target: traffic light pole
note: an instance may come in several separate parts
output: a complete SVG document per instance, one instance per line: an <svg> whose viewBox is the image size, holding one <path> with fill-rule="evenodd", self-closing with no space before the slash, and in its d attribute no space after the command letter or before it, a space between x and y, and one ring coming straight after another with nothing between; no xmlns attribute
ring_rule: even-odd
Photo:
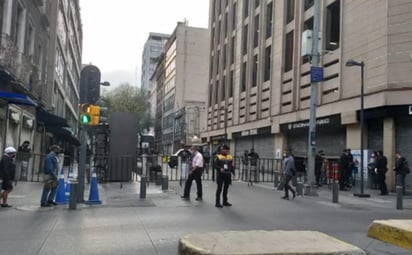
<svg viewBox="0 0 412 255"><path fill-rule="evenodd" d="M80 126L80 139L81 143L80 148L79 162L78 171L78 196L77 200L80 204L84 202L84 186L86 162L87 145L86 136L87 127L85 126Z"/></svg>

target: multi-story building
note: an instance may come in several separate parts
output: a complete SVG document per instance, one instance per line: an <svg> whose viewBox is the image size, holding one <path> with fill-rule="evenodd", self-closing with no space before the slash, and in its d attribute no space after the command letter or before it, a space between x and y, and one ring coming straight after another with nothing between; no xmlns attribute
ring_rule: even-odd
<svg viewBox="0 0 412 255"><path fill-rule="evenodd" d="M80 76L81 69L82 43L83 37L79 3L79 0L61 0L59 1L49 1L50 7L48 14L50 22L50 38L48 56L49 61L47 87L44 94L47 107L46 111L65 119L67 124L67 128L55 127L45 129L66 141L66 150L71 150L70 145L79 143L74 137L78 134L78 115Z"/></svg>
<svg viewBox="0 0 412 255"><path fill-rule="evenodd" d="M275 0L210 0L210 68L207 113L207 130L201 137L215 145L228 137L234 153L239 156L244 150L254 147L261 157L274 158L276 154L286 147L291 148L295 155L306 156L308 147L308 127L311 85L310 72L310 56L302 56L302 46L304 31L313 29L314 1ZM393 167L395 150L399 150L412 160L411 132L412 128L411 107L412 86L410 76L412 65L410 57L412 35L410 10L412 2L394 0L356 1L326 0L320 1L320 64L324 69L324 80L316 85L317 95L317 118L316 149L325 151L328 157L338 157L344 148L360 149L360 101L361 81L360 68L344 66L349 59L364 62L365 78L364 86L365 114L365 147L370 150L382 150L389 160L388 169ZM394 171L387 171L387 183L394 189Z"/></svg>
<svg viewBox="0 0 412 255"><path fill-rule="evenodd" d="M156 67L159 57L162 53L164 49L164 46L170 35L166 34L158 33L153 33L151 32L146 42L145 41L142 57L141 81L141 89L151 92L153 86L150 78L151 78Z"/></svg>
<svg viewBox="0 0 412 255"><path fill-rule="evenodd" d="M160 152L168 154L173 153L183 145L192 141L195 137L199 137L205 124L204 119L205 100L207 93L208 60L209 46L209 29L190 27L185 23L178 22L177 26L165 45L164 53L159 59L159 63L152 78L155 86L157 103L155 130L155 140L159 143L161 140ZM161 124L157 121L161 120Z"/></svg>
<svg viewBox="0 0 412 255"><path fill-rule="evenodd" d="M36 107L40 104L47 80L47 52L50 34L48 30L49 22L46 15L47 11L47 4L43 1L22 1L7 0L0 2L0 78L1 82L0 87L0 151L9 146L13 146L17 148L23 141L27 140L33 142L36 138ZM35 144L34 151L38 152L40 149L40 142Z"/></svg>
<svg viewBox="0 0 412 255"><path fill-rule="evenodd" d="M6 0L0 2L0 27L1 31L0 64L0 78L2 82L0 86L1 109L0 126L1 132L0 147L13 146L17 148L23 141L28 140L33 146L32 151L37 154L46 152L49 145L53 142L57 142L65 147L79 142L75 137L78 124L77 110L82 38L82 30L80 18L80 12L78 0L62 0L58 1L44 0Z"/></svg>

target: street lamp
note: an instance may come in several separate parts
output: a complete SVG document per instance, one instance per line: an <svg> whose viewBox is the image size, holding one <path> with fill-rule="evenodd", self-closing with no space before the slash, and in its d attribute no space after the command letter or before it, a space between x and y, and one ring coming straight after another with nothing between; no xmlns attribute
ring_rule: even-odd
<svg viewBox="0 0 412 255"><path fill-rule="evenodd" d="M360 117L360 149L361 150L360 155L360 166L361 182L361 186L360 193L355 193L354 196L361 197L370 197L370 194L365 194L364 191L364 69L365 65L364 61L358 62L352 59L350 59L346 62L346 66L351 67L356 66L360 66L361 70L361 89L360 98L361 102Z"/></svg>
<svg viewBox="0 0 412 255"><path fill-rule="evenodd" d="M110 86L110 83L107 81L103 81L105 82L101 82L100 85L103 86Z"/></svg>

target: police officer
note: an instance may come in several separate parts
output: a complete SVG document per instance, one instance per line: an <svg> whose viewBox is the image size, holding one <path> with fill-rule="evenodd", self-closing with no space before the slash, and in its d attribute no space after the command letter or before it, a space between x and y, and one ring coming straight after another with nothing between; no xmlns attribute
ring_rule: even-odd
<svg viewBox="0 0 412 255"><path fill-rule="evenodd" d="M228 202L227 194L228 192L228 188L231 183L231 174L234 174L234 168L233 159L232 155L228 154L229 146L224 143L220 148L220 152L216 155L214 167L217 173L217 183L216 198L216 202L215 207L222 208L224 206L232 206L232 204ZM220 202L220 198L222 190L223 186L223 206Z"/></svg>

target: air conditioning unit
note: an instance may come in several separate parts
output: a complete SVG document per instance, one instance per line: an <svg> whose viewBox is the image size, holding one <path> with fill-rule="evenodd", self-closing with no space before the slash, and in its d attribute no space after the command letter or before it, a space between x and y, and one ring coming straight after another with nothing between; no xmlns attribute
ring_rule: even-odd
<svg viewBox="0 0 412 255"><path fill-rule="evenodd" d="M302 34L301 52L301 56L307 56L312 55L312 30L305 30ZM321 32L319 32L318 37L318 53L321 53L322 51L322 47Z"/></svg>

